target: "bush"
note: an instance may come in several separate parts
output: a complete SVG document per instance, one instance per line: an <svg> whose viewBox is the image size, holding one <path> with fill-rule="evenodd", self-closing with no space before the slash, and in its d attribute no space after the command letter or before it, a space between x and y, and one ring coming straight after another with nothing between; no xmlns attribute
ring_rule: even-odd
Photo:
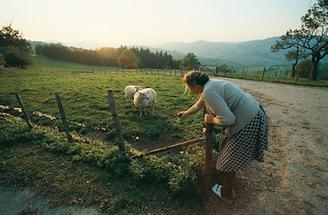
<svg viewBox="0 0 328 215"><path fill-rule="evenodd" d="M12 47L9 47L5 53L4 52L3 58L7 66L17 67L21 67L24 68L28 65L32 63L32 59L30 54L25 52L23 52L16 48Z"/></svg>
<svg viewBox="0 0 328 215"><path fill-rule="evenodd" d="M0 54L2 54L3 59L6 63L4 65L24 68L28 65L32 63L31 52L31 46L27 40L23 38L22 34L17 30L14 30L10 25L6 26L4 26L0 31ZM1 61L0 64L1 66Z"/></svg>

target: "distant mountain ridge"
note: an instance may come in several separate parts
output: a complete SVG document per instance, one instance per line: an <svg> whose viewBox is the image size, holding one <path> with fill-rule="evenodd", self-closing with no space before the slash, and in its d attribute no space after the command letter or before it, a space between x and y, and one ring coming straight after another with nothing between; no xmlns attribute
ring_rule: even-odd
<svg viewBox="0 0 328 215"><path fill-rule="evenodd" d="M217 60L218 61L225 62L229 64L237 64L253 66L262 66L281 65L285 65L290 64L284 55L288 52L285 50L279 51L281 52L272 53L270 49L273 44L280 38L278 37L273 37L265 39L259 40L255 40L243 42L218 42L198 41L189 43L181 42L176 42L166 43L155 47L166 50L175 57L174 53L184 53L193 52L200 59L205 58L207 62L211 62L215 64Z"/></svg>

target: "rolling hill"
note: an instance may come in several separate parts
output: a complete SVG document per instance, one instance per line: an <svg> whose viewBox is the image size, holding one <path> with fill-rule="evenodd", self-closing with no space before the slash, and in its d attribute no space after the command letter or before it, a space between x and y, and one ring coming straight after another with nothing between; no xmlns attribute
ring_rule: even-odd
<svg viewBox="0 0 328 215"><path fill-rule="evenodd" d="M185 53L192 52L196 54L202 62L203 61L210 62L214 64L222 62L253 66L262 66L281 65L285 65L289 63L286 59L285 56L286 51L282 51L277 53L271 53L270 48L275 42L279 37L274 37L261 40L255 40L244 42L218 42L198 41L189 43L179 42L175 42L167 43L157 46L157 48L168 50L171 55L178 57L175 53Z"/></svg>

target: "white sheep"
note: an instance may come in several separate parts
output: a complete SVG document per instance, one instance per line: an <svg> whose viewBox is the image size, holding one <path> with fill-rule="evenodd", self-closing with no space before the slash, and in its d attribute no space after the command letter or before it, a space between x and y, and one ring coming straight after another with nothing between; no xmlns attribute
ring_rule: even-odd
<svg viewBox="0 0 328 215"><path fill-rule="evenodd" d="M140 90L142 90L142 87L141 86L129 85L127 86L126 86L124 90L125 96L126 99L129 100L133 100L134 98L135 93Z"/></svg>
<svg viewBox="0 0 328 215"><path fill-rule="evenodd" d="M156 101L156 96L157 94L155 90L151 88L145 88L135 93L133 102L135 106L139 109L140 115L141 116L144 114L146 114L146 110L152 109L151 110L153 113L154 109L154 105Z"/></svg>

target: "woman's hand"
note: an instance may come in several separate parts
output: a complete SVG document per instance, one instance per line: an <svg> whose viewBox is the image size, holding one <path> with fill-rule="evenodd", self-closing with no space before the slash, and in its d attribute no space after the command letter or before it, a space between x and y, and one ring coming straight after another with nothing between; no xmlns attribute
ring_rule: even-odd
<svg viewBox="0 0 328 215"><path fill-rule="evenodd" d="M180 111L182 112L178 112L176 115L180 118L183 119L187 117L188 116L188 112L186 111Z"/></svg>
<svg viewBox="0 0 328 215"><path fill-rule="evenodd" d="M219 124L219 119L212 114L205 114L204 121L205 123L212 124Z"/></svg>

